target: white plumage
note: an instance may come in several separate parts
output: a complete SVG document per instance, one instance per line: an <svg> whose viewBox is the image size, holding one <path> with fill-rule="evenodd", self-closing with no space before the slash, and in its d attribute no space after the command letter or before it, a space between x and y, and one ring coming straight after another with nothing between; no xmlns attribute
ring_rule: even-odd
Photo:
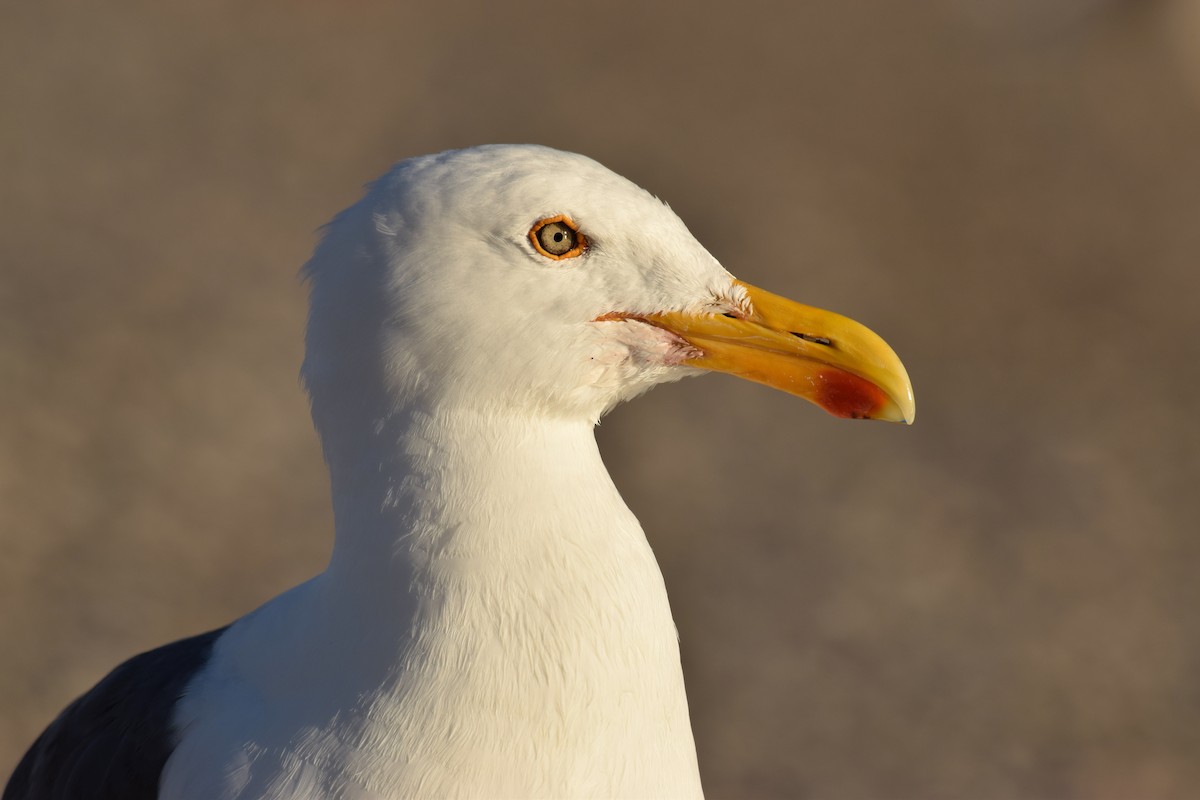
<svg viewBox="0 0 1200 800"><path fill-rule="evenodd" d="M804 396L838 415L912 421L912 390L896 355L865 327L737 282L692 236L665 204L587 158L539 147L495 145L401 162L331 224L307 269L312 295L303 372L331 476L337 542L327 570L218 632L134 659L61 716L18 769L31 798L64 757L57 741L90 718L88 697L121 693L124 682L184 655L201 666L177 677L187 691L170 712L172 744L159 784L165 800L210 800L450 797L699 797L701 788L674 625L661 575L642 530L612 484L598 453L591 428L606 409L655 385L707 369L727 371ZM152 720L155 697L171 695L169 682L138 708ZM103 702L118 730L126 705Z"/></svg>
<svg viewBox="0 0 1200 800"><path fill-rule="evenodd" d="M404 162L333 223L307 270L313 288L304 374L332 476L337 542L327 571L241 620L218 642L210 668L192 685L177 717L182 739L165 772L164 798L489 797L698 797L701 791L674 626L660 572L637 520L622 502L600 459L591 428L602 413L622 399L695 370L669 364L677 338L639 322L591 322L614 308L640 312L736 301L732 280L663 203L587 159L542 148L505 147L455 153ZM584 264L544 259L526 241L531 223L564 212L589 231L592 245Z"/></svg>

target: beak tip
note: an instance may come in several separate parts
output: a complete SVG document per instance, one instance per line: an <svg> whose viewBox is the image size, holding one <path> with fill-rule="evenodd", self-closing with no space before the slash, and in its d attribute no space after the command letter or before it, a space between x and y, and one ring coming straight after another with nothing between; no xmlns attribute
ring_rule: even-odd
<svg viewBox="0 0 1200 800"><path fill-rule="evenodd" d="M896 400L896 406L899 412L899 418L895 421L911 426L915 420L915 400L911 386L909 384L903 397Z"/></svg>
<svg viewBox="0 0 1200 800"><path fill-rule="evenodd" d="M915 418L915 403L910 385L905 387L901 393L893 393L882 387L876 387L883 401L871 413L864 415L866 418L907 425L912 425Z"/></svg>
<svg viewBox="0 0 1200 800"><path fill-rule="evenodd" d="M904 403L901 406L904 424L911 426L915 420L915 399L910 386Z"/></svg>

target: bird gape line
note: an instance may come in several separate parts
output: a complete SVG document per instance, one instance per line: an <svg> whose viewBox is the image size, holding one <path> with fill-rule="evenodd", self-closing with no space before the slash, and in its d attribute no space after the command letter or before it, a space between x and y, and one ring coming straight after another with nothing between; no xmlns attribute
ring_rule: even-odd
<svg viewBox="0 0 1200 800"><path fill-rule="evenodd" d="M674 624L660 572L641 527L620 498L598 454L592 428L603 412L657 384L710 370L729 373L803 397L837 416L912 423L915 403L905 368L883 340L858 323L736 281L693 237L665 203L585 157L536 146L488 146L410 159L395 166L331 223L304 271L312 291L303 374L331 478L336 541L326 570L221 629L131 658L63 711L34 743L9 781L3 800L87 798L210 800L450 797L699 797L701 789Z"/></svg>

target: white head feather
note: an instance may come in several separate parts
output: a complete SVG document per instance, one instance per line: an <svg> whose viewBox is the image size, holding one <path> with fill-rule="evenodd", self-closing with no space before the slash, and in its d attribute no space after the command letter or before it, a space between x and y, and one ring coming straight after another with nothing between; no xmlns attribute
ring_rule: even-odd
<svg viewBox="0 0 1200 800"><path fill-rule="evenodd" d="M406 160L371 186L366 197L335 219L305 271L311 283L311 305L303 376L312 396L315 419L328 447L338 451L337 438L351 436L363 419L411 403L595 420L605 411L655 384L699 371L679 365L672 353L686 345L666 332L635 322L595 323L605 313L714 308L738 301L732 276L699 244L669 207L642 189L586 157L538 146L487 146ZM527 233L539 219L566 213L586 234L590 247L577 259L553 260L535 251ZM386 406L364 410L357 405L372 397Z"/></svg>

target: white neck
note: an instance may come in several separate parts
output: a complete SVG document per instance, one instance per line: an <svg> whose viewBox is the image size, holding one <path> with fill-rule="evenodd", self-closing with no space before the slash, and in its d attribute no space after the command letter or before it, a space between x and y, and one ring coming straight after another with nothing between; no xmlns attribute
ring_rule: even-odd
<svg viewBox="0 0 1200 800"><path fill-rule="evenodd" d="M330 565L322 576L261 610L230 637L243 675L258 672L277 692L292 695L279 681L293 681L297 695L319 680L325 708L309 697L306 720L336 714L335 742L300 755L352 776L378 796L699 796L700 786L674 627L660 571L639 525L621 499L602 464L590 424L454 411L413 412L380 426L371 458L332 468L337 539ZM263 638L294 640L290 656L251 652Z"/></svg>
<svg viewBox="0 0 1200 800"><path fill-rule="evenodd" d="M565 547L591 550L595 556L615 549L628 556L635 550L639 559L650 555L642 530L617 493L600 458L590 424L575 420L534 419L508 414L488 414L471 410L440 410L435 414L409 410L380 425L353 464L332 466L333 496L337 540L325 580L338 583L338 593L371 591L375 602L398 596L424 596L423 579L495 577L515 592L523 582L544 587L547 575L537 566L523 561L561 555Z"/></svg>

